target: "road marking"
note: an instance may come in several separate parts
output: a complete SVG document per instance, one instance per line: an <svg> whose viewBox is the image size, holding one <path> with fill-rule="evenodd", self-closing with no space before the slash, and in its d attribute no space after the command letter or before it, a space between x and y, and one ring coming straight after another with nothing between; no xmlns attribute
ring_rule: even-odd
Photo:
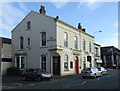
<svg viewBox="0 0 120 91"><path fill-rule="evenodd" d="M108 74L108 79L110 77Z"/></svg>
<svg viewBox="0 0 120 91"><path fill-rule="evenodd" d="M82 84L77 84L65 86L63 87L70 87L82 85L86 83L86 81L82 82Z"/></svg>
<svg viewBox="0 0 120 91"><path fill-rule="evenodd" d="M34 84L29 84L30 86L34 86Z"/></svg>
<svg viewBox="0 0 120 91"><path fill-rule="evenodd" d="M100 80L100 78L97 79Z"/></svg>
<svg viewBox="0 0 120 91"><path fill-rule="evenodd" d="M81 84L85 84L87 82L85 81Z"/></svg>

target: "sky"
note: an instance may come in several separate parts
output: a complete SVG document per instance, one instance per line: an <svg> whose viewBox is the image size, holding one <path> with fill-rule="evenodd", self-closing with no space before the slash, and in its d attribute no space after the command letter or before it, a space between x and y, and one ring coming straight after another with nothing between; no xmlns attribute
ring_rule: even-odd
<svg viewBox="0 0 120 91"><path fill-rule="evenodd" d="M0 11L0 36L11 38L11 32L20 21L32 10L33 11L39 12L39 9L42 4L44 6L46 10L46 15L54 17L59 16L59 19L75 27L77 27L78 23L81 23L82 27L86 29L86 32L94 36L95 38L95 42L99 44L103 47L104 46L114 46L118 48L118 2L95 2L95 0L90 1L86 2L69 2L69 0L65 2L54 2L54 0L50 1L52 2L0 2L0 9L3 9L1 10ZM101 31L103 32L98 32Z"/></svg>

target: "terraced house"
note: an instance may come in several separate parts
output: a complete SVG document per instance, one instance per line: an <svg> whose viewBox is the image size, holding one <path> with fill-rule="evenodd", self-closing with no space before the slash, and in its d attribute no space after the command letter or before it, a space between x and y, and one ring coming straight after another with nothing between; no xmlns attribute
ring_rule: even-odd
<svg viewBox="0 0 120 91"><path fill-rule="evenodd" d="M13 55L13 59L14 65L20 68L20 69L29 68L40 68L45 70L53 74L54 75L59 75L63 76L64 75L75 74L80 73L80 72L83 68L88 67L94 66L94 45L93 41L94 37L87 33L85 29L84 30L79 22L78 24L78 28L72 26L60 20L58 15L56 18L51 17L46 15L46 12L45 7L41 6L40 11L39 13L34 11L32 11L15 27L12 31L12 35Z"/></svg>

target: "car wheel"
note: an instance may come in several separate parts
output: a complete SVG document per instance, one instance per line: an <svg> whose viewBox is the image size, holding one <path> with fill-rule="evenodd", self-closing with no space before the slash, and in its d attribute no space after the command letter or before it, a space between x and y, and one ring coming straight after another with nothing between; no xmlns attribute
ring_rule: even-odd
<svg viewBox="0 0 120 91"><path fill-rule="evenodd" d="M51 79L49 78L46 80L49 81Z"/></svg>
<svg viewBox="0 0 120 91"><path fill-rule="evenodd" d="M100 77L102 77L103 73L101 73Z"/></svg>
<svg viewBox="0 0 120 91"><path fill-rule="evenodd" d="M39 75L37 79L39 80L37 81L39 81L43 80L42 79Z"/></svg>
<svg viewBox="0 0 120 91"><path fill-rule="evenodd" d="M94 78L96 78L96 72L94 75Z"/></svg>
<svg viewBox="0 0 120 91"><path fill-rule="evenodd" d="M87 78L84 76L82 76L82 78Z"/></svg>
<svg viewBox="0 0 120 91"><path fill-rule="evenodd" d="M26 76L23 76L22 79L23 81L27 80Z"/></svg>

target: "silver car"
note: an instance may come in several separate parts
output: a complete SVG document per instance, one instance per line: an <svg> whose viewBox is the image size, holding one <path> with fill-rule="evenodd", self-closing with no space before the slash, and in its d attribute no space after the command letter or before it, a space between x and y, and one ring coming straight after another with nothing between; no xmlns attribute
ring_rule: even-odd
<svg viewBox="0 0 120 91"><path fill-rule="evenodd" d="M102 74L100 70L98 68L94 67L88 67L90 68L86 68L81 71L81 74L83 78L88 77L94 77L95 78L99 76L102 76Z"/></svg>
<svg viewBox="0 0 120 91"><path fill-rule="evenodd" d="M107 74L107 70L103 67L96 67L101 71L102 75L106 75Z"/></svg>

